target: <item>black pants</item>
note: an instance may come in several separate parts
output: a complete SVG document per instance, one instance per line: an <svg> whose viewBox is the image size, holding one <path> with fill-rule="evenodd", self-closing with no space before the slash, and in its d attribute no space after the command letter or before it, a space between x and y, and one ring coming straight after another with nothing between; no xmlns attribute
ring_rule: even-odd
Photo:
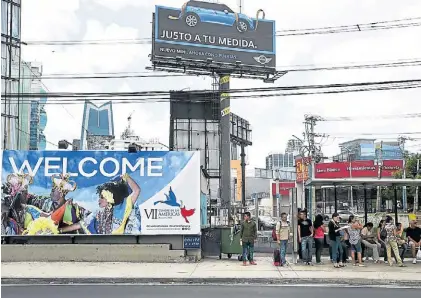
<svg viewBox="0 0 421 298"><path fill-rule="evenodd" d="M321 256L324 246L324 239L322 238L315 238L314 241L315 239L316 256L316 263L320 263L321 261Z"/></svg>

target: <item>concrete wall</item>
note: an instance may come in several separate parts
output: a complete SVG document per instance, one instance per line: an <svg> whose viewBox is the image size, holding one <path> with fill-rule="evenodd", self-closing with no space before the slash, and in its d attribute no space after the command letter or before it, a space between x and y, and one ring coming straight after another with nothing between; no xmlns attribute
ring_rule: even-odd
<svg viewBox="0 0 421 298"><path fill-rule="evenodd" d="M195 262L201 259L201 250L183 250L183 237L179 235L139 236L121 235L117 236L75 235L40 236L26 237L21 236L7 237L3 239L6 243L2 245L2 261L67 261L97 261L100 256L102 261L116 262L120 261L135 262Z"/></svg>

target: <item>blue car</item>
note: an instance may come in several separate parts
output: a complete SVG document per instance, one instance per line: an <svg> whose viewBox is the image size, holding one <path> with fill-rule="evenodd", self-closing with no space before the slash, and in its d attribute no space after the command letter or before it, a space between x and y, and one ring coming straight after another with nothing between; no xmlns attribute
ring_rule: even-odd
<svg viewBox="0 0 421 298"><path fill-rule="evenodd" d="M239 32L255 31L254 21L249 17L240 13L236 13L226 5L217 3L213 3L197 1L192 1L187 2L183 7L180 14L179 19L184 20L187 26L191 27L195 27L201 23L209 23L227 26L235 26Z"/></svg>

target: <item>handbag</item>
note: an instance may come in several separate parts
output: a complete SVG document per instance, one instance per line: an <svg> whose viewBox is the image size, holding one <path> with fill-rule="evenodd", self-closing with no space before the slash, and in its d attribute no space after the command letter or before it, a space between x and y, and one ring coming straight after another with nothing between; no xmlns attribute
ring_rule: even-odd
<svg viewBox="0 0 421 298"><path fill-rule="evenodd" d="M420 260L421 260L421 247L420 247L416 256L417 259Z"/></svg>
<svg viewBox="0 0 421 298"><path fill-rule="evenodd" d="M380 238L382 239L386 239L387 237L387 233L386 229L383 228L380 233Z"/></svg>

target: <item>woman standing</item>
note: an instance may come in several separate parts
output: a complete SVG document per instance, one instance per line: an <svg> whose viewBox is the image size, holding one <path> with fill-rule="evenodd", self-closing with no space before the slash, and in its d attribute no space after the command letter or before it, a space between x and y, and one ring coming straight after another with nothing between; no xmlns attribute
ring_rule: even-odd
<svg viewBox="0 0 421 298"><path fill-rule="evenodd" d="M387 256L385 238L386 240L386 233L384 229L385 221L386 220L381 220L379 223L377 230L377 237L378 243L382 246L380 247L384 249L383 250L384 261L387 265Z"/></svg>
<svg viewBox="0 0 421 298"><path fill-rule="evenodd" d="M332 251L332 259L334 263L334 268L344 267L344 266L341 260L342 260L343 250L341 242L341 236L339 230L340 229L339 222L339 215L338 213L334 213L333 215L332 213L332 218L328 225L328 236L329 238ZM339 251L339 255L338 257L338 253ZM339 259L339 263L338 265L338 261Z"/></svg>
<svg viewBox="0 0 421 298"><path fill-rule="evenodd" d="M325 226L324 225L323 220L323 216L319 214L319 215L316 216L313 226L314 226L314 235L316 251L316 264L322 265L321 258L322 251L324 247Z"/></svg>
<svg viewBox="0 0 421 298"><path fill-rule="evenodd" d="M397 238L396 236L398 233L396 226L393 223L393 219L391 216L387 216L385 222L384 231L385 229L386 235L386 246L388 262L391 267L393 265L391 256L392 250L398 263L399 267L405 267L399 255L399 251L397 242Z"/></svg>
<svg viewBox="0 0 421 298"><path fill-rule="evenodd" d="M357 266L357 263L355 257L355 253L357 253L358 261L358 266L363 267L365 266L362 263L362 256L361 237L360 233L363 227L361 223L355 218L352 214L349 218L348 222L349 226L348 228L349 240L351 247L351 258L355 264L352 265Z"/></svg>

